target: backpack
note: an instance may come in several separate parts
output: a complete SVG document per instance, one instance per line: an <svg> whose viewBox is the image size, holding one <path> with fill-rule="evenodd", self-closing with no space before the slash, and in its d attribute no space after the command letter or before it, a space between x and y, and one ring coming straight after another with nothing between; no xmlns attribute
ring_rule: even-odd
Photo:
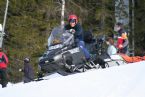
<svg viewBox="0 0 145 97"><path fill-rule="evenodd" d="M84 34L84 42L87 43L91 43L93 39L93 36L91 31L86 31L82 34Z"/></svg>
<svg viewBox="0 0 145 97"><path fill-rule="evenodd" d="M1 54L0 59L0 63L3 62L6 64L6 61L3 54L2 56Z"/></svg>

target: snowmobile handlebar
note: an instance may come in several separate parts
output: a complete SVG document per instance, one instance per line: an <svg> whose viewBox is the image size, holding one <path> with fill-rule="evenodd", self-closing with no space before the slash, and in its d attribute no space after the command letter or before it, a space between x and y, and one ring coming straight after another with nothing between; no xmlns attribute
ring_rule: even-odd
<svg viewBox="0 0 145 97"><path fill-rule="evenodd" d="M75 29L71 29L69 30L71 34L73 34L77 31L73 30Z"/></svg>
<svg viewBox="0 0 145 97"><path fill-rule="evenodd" d="M65 30L66 33L74 34L76 32L75 29L71 29L69 30Z"/></svg>
<svg viewBox="0 0 145 97"><path fill-rule="evenodd" d="M65 41L64 40L63 45L65 45L69 43L73 38L74 37L72 33L69 38Z"/></svg>

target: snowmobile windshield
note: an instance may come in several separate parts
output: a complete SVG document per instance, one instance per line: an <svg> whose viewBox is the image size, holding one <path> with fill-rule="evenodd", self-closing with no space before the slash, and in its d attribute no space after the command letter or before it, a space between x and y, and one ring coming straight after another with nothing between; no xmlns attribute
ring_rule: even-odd
<svg viewBox="0 0 145 97"><path fill-rule="evenodd" d="M48 48L52 48L50 49L54 48L52 49L56 48L60 47L59 48L63 46L64 45L71 45L73 43L74 39L73 40L73 35L71 33L70 34L68 30L63 30L59 27L57 27L53 29L48 39Z"/></svg>
<svg viewBox="0 0 145 97"><path fill-rule="evenodd" d="M53 29L48 39L48 46L56 45L57 44L61 44L62 42L62 34L63 32L60 27L57 27Z"/></svg>

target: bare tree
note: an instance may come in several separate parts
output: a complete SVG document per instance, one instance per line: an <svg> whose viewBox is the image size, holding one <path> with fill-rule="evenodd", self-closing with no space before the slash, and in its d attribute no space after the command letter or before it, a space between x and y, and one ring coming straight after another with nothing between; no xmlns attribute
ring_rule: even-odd
<svg viewBox="0 0 145 97"><path fill-rule="evenodd" d="M7 17L7 13L8 9L9 0L7 0L6 5L5 12L4 19L2 27L2 31L0 33L0 48L2 48L3 42L3 38L5 34L5 26Z"/></svg>

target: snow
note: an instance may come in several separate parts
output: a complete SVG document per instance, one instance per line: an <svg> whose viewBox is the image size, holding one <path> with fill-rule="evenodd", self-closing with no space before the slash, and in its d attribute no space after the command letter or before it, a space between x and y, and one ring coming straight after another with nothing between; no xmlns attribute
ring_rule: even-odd
<svg viewBox="0 0 145 97"><path fill-rule="evenodd" d="M8 87L4 88L0 88L0 96L3 97L145 97L145 92L144 94L145 86L145 75L144 77L145 71L145 60L141 62L133 63L125 65L120 66L116 66L104 69L100 69L96 70L95 69L87 71L87 72L75 74L67 76L61 76L58 74L53 74L50 78L50 76L45 78L46 80L35 82L31 82L26 84L20 83L12 85L8 85Z"/></svg>

